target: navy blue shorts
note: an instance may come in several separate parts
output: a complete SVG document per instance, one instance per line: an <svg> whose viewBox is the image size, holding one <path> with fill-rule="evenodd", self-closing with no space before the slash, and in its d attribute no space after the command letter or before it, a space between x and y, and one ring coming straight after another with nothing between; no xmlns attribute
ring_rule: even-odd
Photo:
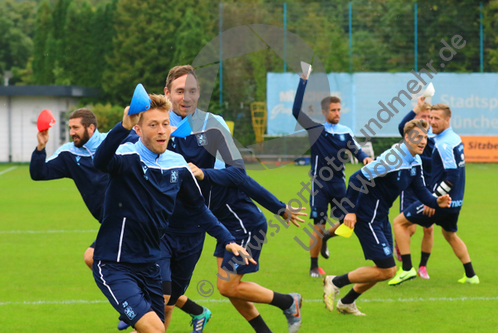
<svg viewBox="0 0 498 333"><path fill-rule="evenodd" d="M137 264L121 263L105 261L94 261L93 266L93 275L97 284L100 289L108 299L113 307L120 313L120 319L134 327L137 321L150 311L154 311L164 323L164 300L162 291L160 271L158 264Z"/></svg>
<svg viewBox="0 0 498 333"><path fill-rule="evenodd" d="M382 221L375 221L370 223L360 220L358 220L355 226L354 231L358 238L362 247L364 254L366 260L382 261L393 257L393 241L391 227L388 217L387 217Z"/></svg>
<svg viewBox="0 0 498 333"><path fill-rule="evenodd" d="M449 232L457 232L458 228L457 227L458 218L460 210L456 211L452 211L448 209L440 208L436 208L435 213L432 217L427 217L429 216L423 214L424 204L417 200L416 202L411 205L403 211L405 218L412 223L428 228L434 224L441 226L445 230Z"/></svg>
<svg viewBox="0 0 498 333"><path fill-rule="evenodd" d="M173 305L180 296L184 294L187 289L196 265L201 255L204 243L205 233L188 234L186 235L180 234L165 234L161 241L161 259L159 262L161 269L161 276L164 281L171 281L171 296L168 305Z"/></svg>
<svg viewBox="0 0 498 333"><path fill-rule="evenodd" d="M247 266L241 256L236 256L225 249L225 244L217 243L214 254L215 257L223 258L221 266L226 271L231 274L236 274L240 275L257 272L259 269L259 258L262 250L263 244L266 240L267 228L266 222L260 225L256 228L247 231L247 235L244 237L236 237L236 243L245 248L247 251L257 263L256 265L249 263Z"/></svg>
<svg viewBox="0 0 498 333"><path fill-rule="evenodd" d="M315 225L318 219L320 219L319 223L324 225L326 221L323 217L327 216L328 208L330 204L330 216L335 220L340 220L344 218L344 213L338 205L333 201L335 200L338 204L346 195L346 190L345 183L333 183L329 182L324 184L321 189L317 184L313 183L312 192L310 196L310 201L311 209L310 218L315 220ZM317 191L316 195L312 194Z"/></svg>

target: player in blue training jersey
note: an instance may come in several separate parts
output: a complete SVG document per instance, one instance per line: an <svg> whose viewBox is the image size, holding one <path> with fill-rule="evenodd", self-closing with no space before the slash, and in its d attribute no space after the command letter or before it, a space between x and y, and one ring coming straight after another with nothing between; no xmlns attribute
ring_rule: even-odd
<svg viewBox="0 0 498 333"><path fill-rule="evenodd" d="M465 170L464 147L460 138L450 126L451 110L446 104L436 104L431 107L431 124L434 135L435 145L432 157L432 178L430 187L435 195L449 194L453 200L450 208L436 208L435 210L425 207L423 203L417 201L404 210L393 222L393 228L402 258L402 266L394 278L390 281L388 285L397 285L403 282L414 278L417 274L412 266L410 251L410 238L409 229L413 223L425 227L429 227L435 224L442 227L442 233L463 265L465 272L464 276L457 282L464 283L479 284L479 279L474 271L466 245L456 234L458 217L463 203L465 184Z"/></svg>
<svg viewBox="0 0 498 333"><path fill-rule="evenodd" d="M433 234L434 226L429 227L423 227L423 235L421 247L421 258L417 274L421 278L426 279L430 278L427 272L427 263L432 251L433 243ZM400 134L403 136L404 127L407 122L413 119L423 119L429 122L430 120L430 104L425 102L425 97L419 96L417 105L403 119L398 126ZM420 156L422 163L426 184L429 188L430 184L432 165L432 154L435 142L434 141L434 134L432 133L432 129L429 129L427 143L423 153ZM410 188L408 188L400 193L400 213L417 200L413 192ZM395 240L395 246L394 248L395 256L398 261L403 261L396 242ZM416 232L416 225L414 224L409 228L410 238Z"/></svg>
<svg viewBox="0 0 498 333"><path fill-rule="evenodd" d="M265 217L250 198L255 200L279 218L279 214L299 227L298 221L305 222L298 216L307 214L296 211L291 206L287 210L285 204L281 202L274 196L250 177L236 172L231 167L225 170L211 169L200 169L190 163L191 168L196 178L203 182L208 181L212 184L212 199L210 205L210 209L220 222L225 225L240 245L247 249L253 258L258 261L258 265L246 265L224 249L222 244L218 243L214 254L217 258L218 270L217 288L222 295L229 298L231 302L237 310L249 323L257 333L272 333L264 321L253 303L269 304L281 308L288 322L289 333L297 332L301 324L301 316L300 311L302 300L299 293L282 294L265 288L255 283L242 281L245 274L253 273L259 270L259 257L263 246L267 241L267 222Z"/></svg>
<svg viewBox="0 0 498 333"><path fill-rule="evenodd" d="M189 65L172 67L166 80L165 94L172 103L172 109L169 113L172 127L177 127L188 122L189 129L186 138L175 137L171 139L168 145L168 149L182 155L187 162L193 163L201 168L213 168L215 164L218 153L228 165L228 169L245 176L244 165L240 154L233 143L228 127L220 116L197 109L197 104L200 94L200 88L193 68ZM165 322L166 328L170 320L172 311L178 300L178 305L183 305L182 310L187 307L192 317L192 324L195 332L201 332L205 324L211 315L209 310L196 304L182 296L186 291L196 264L200 257L204 242L205 232L197 225L201 224L184 206L182 200L178 200L166 231L166 235L162 240L162 259L160 263L163 277L163 289L165 297L170 297L165 308L166 318ZM212 197L209 182L199 184L208 208Z"/></svg>
<svg viewBox="0 0 498 333"><path fill-rule="evenodd" d="M96 283L115 309L120 313L122 318L140 333L165 332L164 319L164 302L160 269L157 263L161 258L160 241L166 230L178 196L192 217L196 219L202 228L236 254L246 255L252 263L257 264L241 246L233 242L234 238L206 207L199 187L184 158L177 154L166 150L170 135L169 110L171 104L163 95L149 95L151 99L150 109L142 114L127 116L128 107L124 112L123 121L117 124L103 141L95 153L94 162L95 167L111 175L104 200L104 216L97 238L94 256L93 271ZM141 139L135 143L120 144L134 126Z"/></svg>
<svg viewBox="0 0 498 333"><path fill-rule="evenodd" d="M101 141L106 137L107 133L100 133L97 128L97 118L91 110L84 108L73 111L69 116L69 130L73 141L62 145L51 157L47 158L45 148L49 138L48 130L37 133L38 144L32 155L30 165L30 175L33 180L50 180L64 178L69 178L73 180L87 207L95 219L101 222L103 211L102 206L105 190L109 179L108 175L95 168L93 164L93 156ZM94 243L85 251L84 259L89 268L92 269Z"/></svg>
<svg viewBox="0 0 498 333"><path fill-rule="evenodd" d="M334 231L340 225L331 226L327 231L325 228L327 217L328 205L332 206L330 215L334 220L338 219L334 212L338 210L339 206L346 194L345 176L344 172L345 168L344 163L348 160L345 156L346 151L350 151L357 159L366 165L372 161L361 149L355 140L352 132L348 127L339 124L341 113L341 100L336 97L328 97L322 100L321 104L322 112L326 120L325 125L314 121L301 111L305 90L308 80L301 77L293 106L293 114L300 125L308 131L309 139L311 146L311 166L310 177L313 177L310 199L311 210L310 215L314 222L315 227L310 242L310 254L311 260L310 277L320 277L318 261L320 251L325 258L329 257L327 245L327 240L334 235Z"/></svg>
<svg viewBox="0 0 498 333"><path fill-rule="evenodd" d="M328 309L332 312L334 305L334 300L339 294L342 287L349 284L355 284L348 294L337 302L337 310L343 314L364 315L356 307L355 300L378 282L392 278L396 272L396 267L393 255L393 243L388 214L393 203L402 191L409 187L413 189L416 196L430 207L449 207L451 200L448 194L435 198L425 186L420 157L417 155L422 154L427 142L428 123L423 120L411 120L404 127L404 142L384 152L378 159L354 173L349 180L348 192L344 207L348 213L344 218L344 224L353 229L360 242L366 260L372 260L375 266L362 267L343 275L337 276L329 275L324 278L324 301Z"/></svg>

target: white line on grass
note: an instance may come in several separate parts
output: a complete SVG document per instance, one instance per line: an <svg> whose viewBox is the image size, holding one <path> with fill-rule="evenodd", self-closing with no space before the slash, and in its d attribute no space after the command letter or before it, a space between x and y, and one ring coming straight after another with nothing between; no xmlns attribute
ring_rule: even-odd
<svg viewBox="0 0 498 333"><path fill-rule="evenodd" d="M57 233L94 233L98 231L99 230L0 230L0 234L38 234Z"/></svg>
<svg viewBox="0 0 498 333"><path fill-rule="evenodd" d="M392 298L384 299L361 299L360 302L416 302L439 301L443 302L448 301L494 301L498 300L498 297L446 297L434 298L406 298L390 299ZM56 304L60 305L75 304L94 304L107 303L107 300L73 300L51 301L42 301L5 302L0 302L0 306L5 305L35 305ZM203 303L229 303L228 299L206 299L196 299L195 302ZM308 303L317 302L323 302L323 299L304 299L303 301Z"/></svg>
<svg viewBox="0 0 498 333"><path fill-rule="evenodd" d="M4 174L17 168L17 166L13 167L11 167L7 169L0 172L0 175Z"/></svg>

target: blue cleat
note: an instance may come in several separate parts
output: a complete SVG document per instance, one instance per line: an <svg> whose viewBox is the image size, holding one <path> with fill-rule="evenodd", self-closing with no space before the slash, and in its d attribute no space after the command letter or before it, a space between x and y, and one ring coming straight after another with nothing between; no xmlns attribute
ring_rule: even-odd
<svg viewBox="0 0 498 333"><path fill-rule="evenodd" d="M118 324L118 330L124 330L128 328L129 327L131 326L125 322L121 320L120 320Z"/></svg>
<svg viewBox="0 0 498 333"><path fill-rule="evenodd" d="M191 324L192 327L193 325L193 331L190 333L201 333L212 315L210 310L204 307L203 308L203 313L199 315L195 316L191 315L192 319Z"/></svg>
<svg viewBox="0 0 498 333"><path fill-rule="evenodd" d="M283 311L284 314L287 320L288 324L289 333L297 333L301 325L301 316L302 298L300 294L296 293L290 293L289 295L294 299L293 303L290 308Z"/></svg>

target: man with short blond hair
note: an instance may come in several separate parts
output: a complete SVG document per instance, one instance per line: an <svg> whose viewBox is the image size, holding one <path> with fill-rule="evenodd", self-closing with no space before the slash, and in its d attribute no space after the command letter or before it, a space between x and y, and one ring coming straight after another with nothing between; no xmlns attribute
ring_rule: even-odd
<svg viewBox="0 0 498 333"><path fill-rule="evenodd" d="M128 115L129 106L124 110L123 121L117 124L97 149L94 159L95 167L109 174L110 178L104 201L104 216L97 238L94 256L93 271L96 283L115 309L121 314L121 318L136 329L138 333L161 333L165 332L164 321L164 300L161 285L162 281L159 267L157 263L161 257L160 241L164 234L178 198L200 224L200 228L216 238L225 245L227 250L250 257L242 247L234 243L234 239L205 206L198 184L183 157L167 149L171 131L168 111L172 104L162 95L149 95L151 100L150 109L142 114ZM121 145L122 140L127 137L133 126L140 137L140 141Z"/></svg>
<svg viewBox="0 0 498 333"><path fill-rule="evenodd" d="M328 309L332 312L334 305L334 300L339 294L342 287L354 283L353 288L341 299L337 303L337 310L342 313L360 316L365 315L356 308L355 300L378 282L387 280L396 274L396 267L393 255L393 242L388 215L390 207L402 191L409 187L413 189L418 198L431 207L448 207L452 199L447 194L437 198L432 195L425 186L420 157L427 143L427 132L429 125L425 120L412 120L404 126L404 141L381 154L376 160L354 173L349 179L348 193L345 207L348 213L344 219L344 224L353 229L360 242L366 260L372 260L375 266L362 267L340 276L328 275L324 280L324 301Z"/></svg>
<svg viewBox="0 0 498 333"><path fill-rule="evenodd" d="M474 271L466 245L456 234L459 214L463 204L465 184L465 168L464 147L460 137L454 132L450 125L451 111L448 105L442 103L431 106L431 121L432 131L435 135L435 145L432 157L432 175L430 188L436 196L449 194L452 198L451 208L437 208L433 210L426 207L419 201L415 202L394 219L393 226L395 236L402 258L402 267L393 279L389 281L389 285L396 285L414 278L416 274L411 262L409 229L414 223L428 228L434 224L441 226L443 235L464 267L464 276L458 282L463 283L478 284L480 280Z"/></svg>

